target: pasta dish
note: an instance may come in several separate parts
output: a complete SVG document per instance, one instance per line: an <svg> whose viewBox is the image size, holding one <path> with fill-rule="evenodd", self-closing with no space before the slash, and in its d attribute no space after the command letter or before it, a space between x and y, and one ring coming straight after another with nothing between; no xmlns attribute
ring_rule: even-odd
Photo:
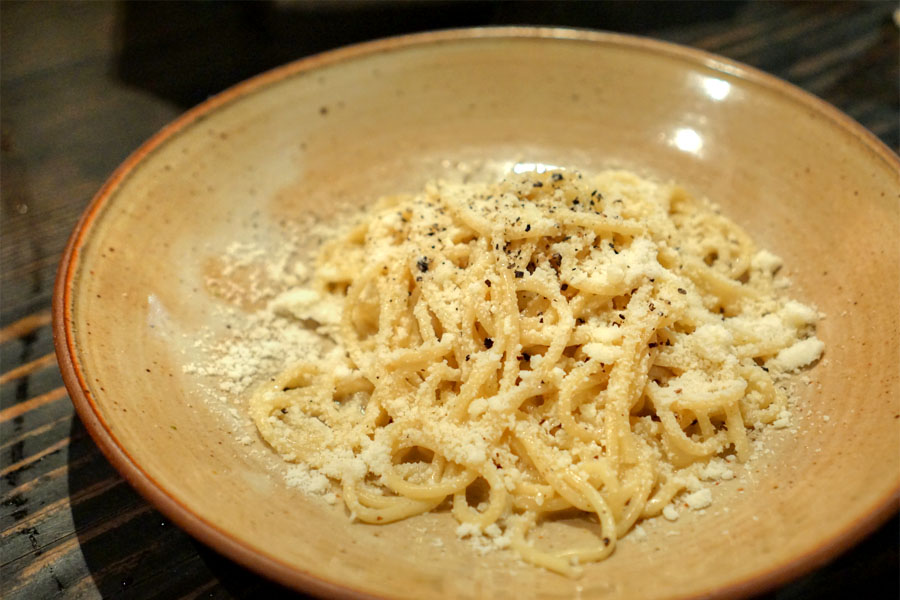
<svg viewBox="0 0 900 600"><path fill-rule="evenodd" d="M675 185L660 185L619 170L591 176L559 170L515 175L491 184L431 183L421 194L383 198L355 228L321 248L312 286L290 290L274 301L330 338L333 348L325 358L293 363L256 390L250 399L251 415L263 439L286 460L327 476L352 517L366 523L389 523L433 510L450 511L463 535L483 536L532 564L576 577L584 564L608 558L621 538L640 520L660 515L674 498L689 491L691 478L720 460L747 460L751 434L779 421L788 407L781 377L817 360L824 346L815 336L816 311L786 297L776 275L781 260L756 245L740 227ZM567 510L583 516L597 538L585 546L550 551L535 541L542 522Z"/></svg>

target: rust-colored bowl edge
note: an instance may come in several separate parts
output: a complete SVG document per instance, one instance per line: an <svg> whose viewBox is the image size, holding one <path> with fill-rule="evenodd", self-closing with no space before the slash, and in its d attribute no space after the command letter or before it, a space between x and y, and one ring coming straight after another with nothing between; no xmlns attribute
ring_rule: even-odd
<svg viewBox="0 0 900 600"><path fill-rule="evenodd" d="M122 447L100 414L77 361L72 332L71 298L73 281L80 250L93 222L108 199L145 157L202 117L267 85L298 74L358 57L410 46L484 38L537 38L604 43L669 55L729 74L776 92L815 111L860 140L872 154L900 173L900 158L872 133L830 104L791 84L748 65L700 50L642 37L580 29L518 26L457 29L411 34L351 45L288 63L244 81L199 104L163 128L138 148L118 167L93 198L75 226L59 263L52 300L52 325L56 355L66 389L83 424L108 460L134 489L177 525L208 546L262 575L289 587L322 596L352 599L377 598L368 593L324 580L249 547L191 510L159 485ZM893 488L839 534L791 561L716 590L689 597L720 598L743 598L771 590L823 565L874 531L900 508L900 477L899 473Z"/></svg>

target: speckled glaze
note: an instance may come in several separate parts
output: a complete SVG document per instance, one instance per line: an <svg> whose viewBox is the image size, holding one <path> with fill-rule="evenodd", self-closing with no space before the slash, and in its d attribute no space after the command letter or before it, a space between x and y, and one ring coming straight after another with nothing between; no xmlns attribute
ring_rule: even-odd
<svg viewBox="0 0 900 600"><path fill-rule="evenodd" d="M395 38L331 52L276 69L216 96L167 127L130 157L99 192L72 235L58 275L53 321L60 365L79 416L112 463L150 502L203 542L259 572L297 589L328 596L409 598L736 597L766 590L817 566L862 537L897 509L900 480L900 381L895 343L900 337L900 200L899 159L859 125L821 101L758 71L704 53L638 38L571 30L516 28L454 31ZM541 162L587 169L621 166L658 179L678 181L695 194L715 201L765 247L784 257L798 296L827 314L818 331L827 353L800 388L793 428L773 437L772 452L758 457L752 479L716 487L708 514L684 513L678 522L649 524L645 541L624 540L610 560L589 567L575 582L495 554L482 557L456 539L450 514L428 515L382 528L350 523L340 507L330 507L287 486L261 441L243 445L230 422L209 397L199 376L184 373L184 364L205 358L195 343L205 329L225 335L214 307L223 305L207 289L208 265L232 242L278 246L284 223L311 212L321 215L392 192L413 191L457 161Z"/></svg>

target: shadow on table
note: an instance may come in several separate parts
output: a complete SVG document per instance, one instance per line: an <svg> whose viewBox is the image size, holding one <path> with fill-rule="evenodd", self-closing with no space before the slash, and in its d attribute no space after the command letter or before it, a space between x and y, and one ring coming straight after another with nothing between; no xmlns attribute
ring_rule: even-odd
<svg viewBox="0 0 900 600"><path fill-rule="evenodd" d="M193 106L207 97L249 77L304 56L356 42L412 32L461 27L527 24L588 28L641 34L652 29L725 19L739 9L743 2L532 2L367 1L363 0L338 2L316 1L280 2L270 1L248 3L196 2L131 2L120 5L116 26L119 51L115 67L119 80L186 107Z"/></svg>
<svg viewBox="0 0 900 600"><path fill-rule="evenodd" d="M74 417L72 423L68 483L75 529L84 559L96 586L104 598L159 598L182 597L244 598L296 598L301 596L266 580L194 540L154 509L127 484L110 465L89 436L78 418ZM825 570L818 570L775 592L761 596L757 600L804 600L837 598L900 598L898 539L900 520L896 516L854 549L838 558Z"/></svg>
<svg viewBox="0 0 900 600"><path fill-rule="evenodd" d="M227 559L192 538L153 508L125 482L104 457L75 415L71 424L68 484L72 515L81 553L95 585L103 598L175 598L179 597L230 598L296 598L303 597L265 579ZM77 553L68 553L67 559L77 559Z"/></svg>
<svg viewBox="0 0 900 600"><path fill-rule="evenodd" d="M540 25L584 28L675 39L686 30L727 31L746 26L738 17L744 12L770 12L767 7L740 1L545 2L541 1L467 2L408 0L287 1L269 0L251 3L211 2L126 2L119 5L114 31L118 49L113 68L114 78L186 109L245 79L298 58L356 42L421 31L474 26ZM888 6L867 11L854 2L782 2L768 4L784 14L788 22L772 22L757 37L764 41L746 54L738 46L705 48L750 63L808 89L859 119L864 119L889 146L896 149L900 129L896 125L896 110L900 104L895 85L887 85L881 76L886 63L896 76L897 31ZM871 37L871 20L856 20L837 38L829 26L819 27L790 42L771 36L768 27L774 25L778 33L798 27L823 12L852 15L870 12L879 19L881 36ZM853 50L856 54L835 62L831 56L834 47L872 37L872 51ZM810 52L825 56L808 74L794 73L789 69Z"/></svg>

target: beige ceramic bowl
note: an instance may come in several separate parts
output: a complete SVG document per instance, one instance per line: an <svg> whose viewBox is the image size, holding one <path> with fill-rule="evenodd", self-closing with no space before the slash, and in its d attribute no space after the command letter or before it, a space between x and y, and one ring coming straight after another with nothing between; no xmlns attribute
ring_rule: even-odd
<svg viewBox="0 0 900 600"><path fill-rule="evenodd" d="M54 308L57 349L65 380L81 418L109 459L140 492L192 535L232 558L281 583L318 594L354 597L482 597L515 598L740 596L768 589L819 565L867 534L898 508L900 417L897 350L900 278L900 162L867 131L828 105L768 75L701 52L624 36L555 29L486 29L415 35L342 49L276 69L216 96L164 129L127 160L97 195L71 238L58 278ZM818 334L826 342L826 358L810 371L811 384L800 389L794 427L773 438L774 453L760 457L748 481L720 486L706 515L686 514L676 522L649 523L646 541L623 540L612 559L589 567L580 580L570 580L517 562L500 552L481 557L455 538L452 517L443 513L383 527L349 523L342 509L309 499L286 484L271 454L259 440L239 441L249 430L239 409L231 413L209 397L209 380L184 372L183 365L210 360L204 332L225 339L220 301L207 286L218 260L233 241L277 250L284 240L284 223L371 200L384 193L418 190L425 180L454 170L458 164L538 162L583 168L624 167L658 179L673 179L718 203L766 247L785 258L798 295L827 314Z"/></svg>

